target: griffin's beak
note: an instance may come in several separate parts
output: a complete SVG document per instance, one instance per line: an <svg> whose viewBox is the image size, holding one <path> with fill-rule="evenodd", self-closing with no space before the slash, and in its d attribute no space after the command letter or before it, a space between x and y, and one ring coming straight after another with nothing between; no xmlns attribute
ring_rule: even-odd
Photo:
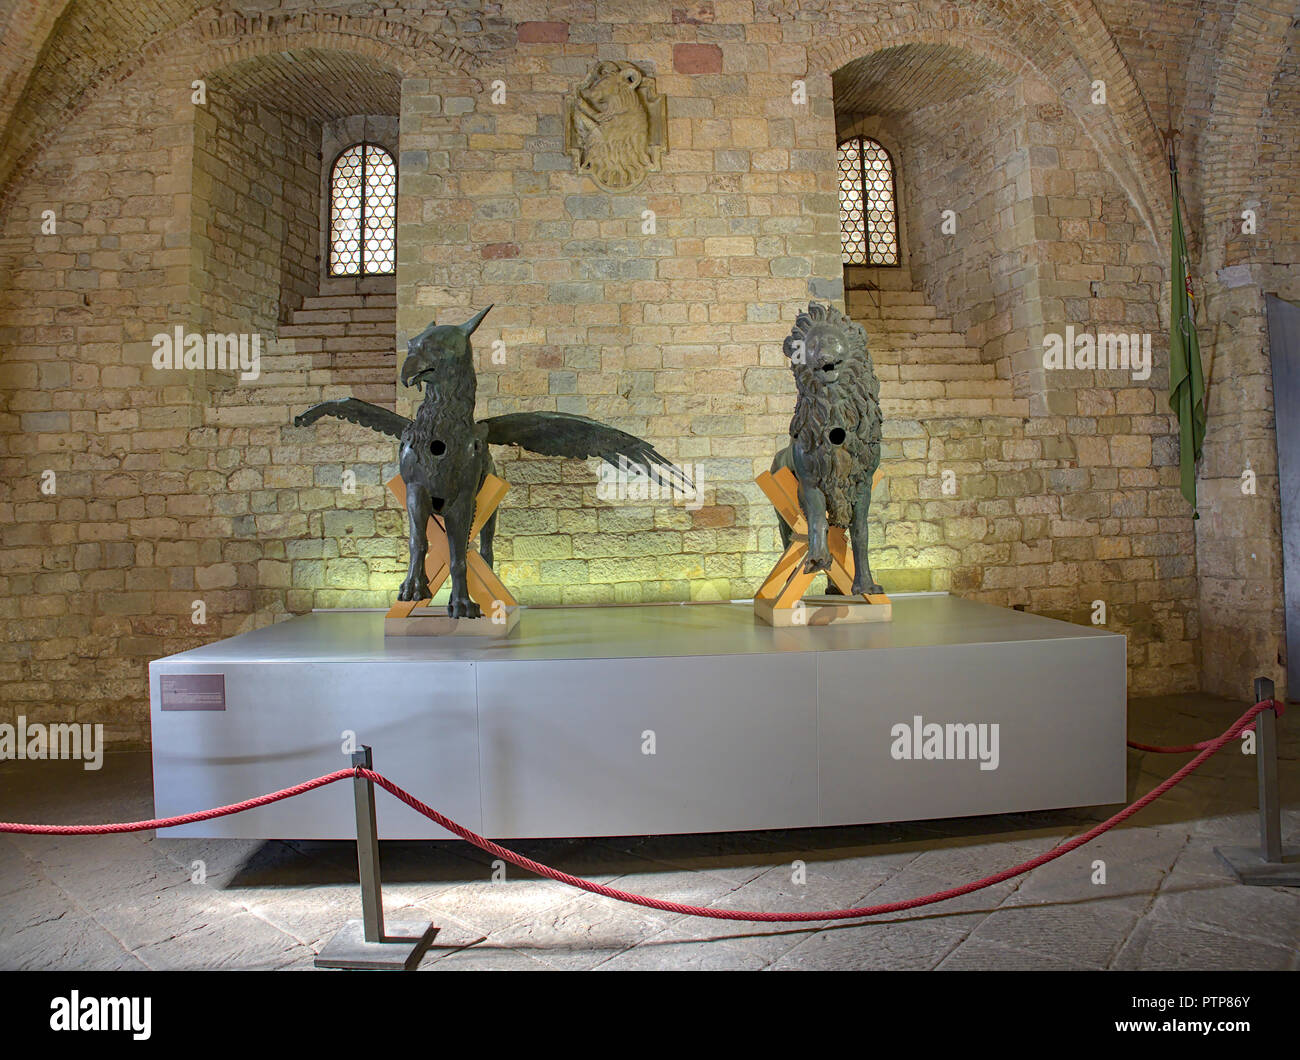
<svg viewBox="0 0 1300 1060"><path fill-rule="evenodd" d="M412 354L407 357L403 364L401 372L401 381L404 386L414 386L421 391L423 386L422 379L423 375L434 368L425 358L418 354Z"/></svg>

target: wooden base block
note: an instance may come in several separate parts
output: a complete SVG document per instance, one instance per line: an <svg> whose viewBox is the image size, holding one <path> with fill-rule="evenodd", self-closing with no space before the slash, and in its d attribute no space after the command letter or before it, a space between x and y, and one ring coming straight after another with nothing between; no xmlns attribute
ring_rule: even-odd
<svg viewBox="0 0 1300 1060"><path fill-rule="evenodd" d="M447 616L445 605L439 604L427 609L416 609L407 617L386 616L383 633L386 637L409 636L456 636L505 637L510 635L518 624L521 610L518 606L504 608L504 621L495 621L489 614L473 619L457 619Z"/></svg>
<svg viewBox="0 0 1300 1060"><path fill-rule="evenodd" d="M755 616L773 627L823 626L841 623L889 622L892 618L892 604L886 594L864 596L809 596L788 608L777 608L771 600L754 599Z"/></svg>

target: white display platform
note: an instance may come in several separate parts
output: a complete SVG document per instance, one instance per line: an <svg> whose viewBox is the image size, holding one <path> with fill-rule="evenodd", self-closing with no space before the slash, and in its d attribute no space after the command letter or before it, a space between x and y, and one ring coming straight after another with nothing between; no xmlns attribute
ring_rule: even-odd
<svg viewBox="0 0 1300 1060"><path fill-rule="evenodd" d="M150 664L155 810L160 817L231 803L347 766L344 732L373 747L376 769L450 817L489 837L601 836L765 829L908 820L1114 803L1125 798L1126 644L1122 635L938 594L898 594L891 623L780 629L756 621L749 602L526 609L511 638L383 638L384 612L318 612L166 658ZM355 836L350 781L242 814L160 832L160 836L329 839ZM896 724L911 729L918 714L923 724L998 726L998 767L986 770L973 758L906 760L894 756ZM445 838L449 835L382 791L378 793L378 825L383 838ZM176 675L211 675L195 692L177 691ZM169 677L166 710L159 687Z"/></svg>

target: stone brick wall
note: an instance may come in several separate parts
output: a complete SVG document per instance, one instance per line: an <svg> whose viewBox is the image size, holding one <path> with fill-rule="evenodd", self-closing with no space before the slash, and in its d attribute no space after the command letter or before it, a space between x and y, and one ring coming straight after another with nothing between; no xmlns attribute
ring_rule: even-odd
<svg viewBox="0 0 1300 1060"><path fill-rule="evenodd" d="M95 88L58 122L32 121L0 151L6 209L0 220L0 691L6 713L106 721L115 744L147 741L147 660L318 606L377 606L388 602L405 566L404 515L384 490L396 446L349 423L292 428L291 416L316 400L353 393L410 407L396 392L397 350L432 318L454 321L497 303L477 335L481 413L550 408L585 413L648 437L704 480L703 506L597 499L592 466L499 453L510 492L498 534L501 574L527 604L746 597L777 555L775 518L751 480L783 442L794 394L779 343L808 299L841 300L831 72L838 63L905 41L970 48L1013 75L970 96L896 116L913 272L868 324L886 401L887 478L876 508L877 569L890 588L936 587L1083 622L1102 599L1110 627L1128 633L1134 693L1207 686L1240 696L1242 675L1280 646L1279 578L1276 557L1275 498L1193 526L1179 498L1162 368L1143 384L1105 374L1042 375L1040 334L1062 326L1154 331L1156 364L1163 365L1167 264L1159 247L1161 157L1143 108L1163 96L1159 55L1188 57L1189 171L1239 136L1268 144L1242 165L1280 174L1265 199L1294 233L1294 69L1276 60L1253 104L1204 55L1251 38L1221 4L1204 31L1155 29L1163 4L1107 6L1123 56L1092 8L1080 9L1069 39L1049 4L950 5L924 0L887 11L823 0L657 4L520 2L504 13L358 7L185 23L160 18L148 51L107 38L92 71L73 16L49 49L64 71L24 96L22 115L78 76ZM322 292L316 269L322 129L307 112L222 98L200 112L188 102L194 71L241 63L241 83L275 87L256 65L334 48L401 81L398 273L394 305L296 303ZM1271 233L1267 252L1223 261L1224 233L1207 223L1202 268L1216 385L1203 486L1210 505L1245 456L1270 469L1269 390L1259 317L1261 284L1294 292L1295 241ZM669 100L669 147L662 170L631 194L607 195L574 173L562 140L563 99L598 57L638 62ZM259 381L153 372L150 337L165 327L246 320L268 340ZM1250 189L1196 179L1192 211L1227 217ZM929 218L950 201L959 212L959 236L941 243ZM1216 289L1218 269L1240 262L1252 267L1250 288ZM1111 105L1088 109L1084 87L1095 72L1110 79ZM388 356L354 328L393 325ZM39 235L43 209L59 217L57 236ZM57 493L39 492L44 469L57 472ZM808 105L792 103L793 81L806 82ZM343 318L295 321L295 308ZM943 471L956 473L957 494L943 493Z"/></svg>
<svg viewBox="0 0 1300 1060"><path fill-rule="evenodd" d="M0 697L3 717L104 722L114 743L139 746L149 739L144 669L150 659L208 636L177 640L193 594L185 593L196 560L221 548L216 533L180 552L169 546L202 484L188 455L200 430L190 379L159 379L149 366L150 335L187 318L192 303L188 200L192 140L179 93L160 93L155 80L138 76L92 102L44 157L38 177L24 187L4 221L4 239L17 250L0 292L0 467ZM56 233L41 235L44 211L53 211ZM41 491L48 471L54 473L52 495ZM242 610L247 601L229 600L226 613ZM218 621L207 636L231 630Z"/></svg>
<svg viewBox="0 0 1300 1060"><path fill-rule="evenodd" d="M204 325L215 330L248 329L272 333L306 297L317 293L320 281L320 123L214 90L205 105L193 107L194 155L191 204L194 218L191 243Z"/></svg>
<svg viewBox="0 0 1300 1060"><path fill-rule="evenodd" d="M322 123L260 105L231 103L217 97L215 106L195 110L196 129L218 121L227 155L219 167L221 205L195 201L204 226L227 237L212 266L200 257L199 272L218 277L208 303L228 295L230 316L256 306L246 323L263 333L265 348L260 378L237 382L228 374L213 385L203 422L216 430L216 450L204 456L215 477L197 505L219 518L230 534L218 561L200 568L197 590L249 594L240 608L240 628L253 628L313 607L378 606L387 602L404 566L403 520L382 485L396 470L393 442L353 427L365 437L340 445L335 424L303 429L292 427L293 415L326 398L355 396L392 407L395 396L393 278L337 281L327 276L323 229L328 223L327 189L330 166L339 149L371 132L380 143L394 135L395 120L357 117ZM209 179L203 154L196 154L195 181ZM241 220L229 223L222 204Z"/></svg>
<svg viewBox="0 0 1300 1060"><path fill-rule="evenodd" d="M436 316L453 321L490 302L498 305L475 336L480 351L504 341L504 365L480 356L480 406L486 414L523 408L577 411L649 438L674 460L701 464L707 500L702 508L599 504L591 470L555 461L507 460L504 474L511 483L498 550L504 577L527 603L719 598L745 595L775 557L775 520L751 479L769 462L789 421L792 389L780 346L796 308L813 296L838 299L842 288L834 178L834 131L829 99L796 108L789 95L797 62L758 33L750 44L737 32L731 66L718 66L721 50L680 51L696 29L638 19L617 28L574 24L564 45L524 43L481 74L506 84L506 103L499 106L455 83L407 80L403 94L403 160L399 237L399 343ZM671 102L665 168L634 193L608 196L576 173L563 149L564 96L599 56L637 61ZM654 211L654 231L644 232L646 210Z"/></svg>
<svg viewBox="0 0 1300 1060"><path fill-rule="evenodd" d="M358 602L380 603L402 562L401 512L385 512L382 482L394 471L391 443L341 447L288 426L293 414L315 401L354 392L392 404L394 302L349 308L340 336L276 338L280 318L316 286L319 124L214 96L204 110L189 104L189 69L179 63L138 73L79 114L5 218L4 241L16 254L0 296L0 421L3 425L3 490L0 494L0 680L5 716L103 721L115 746L148 744L147 662L308 608L353 603L358 563L363 587L373 578L378 588ZM262 372L257 382L237 383L230 372L155 372L152 336L180 325L189 330L255 330L263 336ZM295 564L320 565L319 591L290 595ZM55 211L57 234L39 235L45 210ZM344 469L356 476L355 494L340 491ZM55 494L40 492L46 470L55 472ZM195 602L203 605L205 623L193 623ZM376 357L374 328L386 352Z"/></svg>
<svg viewBox="0 0 1300 1060"><path fill-rule="evenodd" d="M1267 292L1300 304L1300 78L1300 25L1292 23L1283 38L1286 47L1262 87L1256 70L1249 86L1264 98L1225 95L1229 106L1240 110L1239 121L1258 121L1258 141L1244 162L1251 182L1224 189L1208 183L1229 216L1208 227L1202 259L1204 300L1203 353L1210 381L1205 459L1197 480L1202 514L1197 531L1204 684L1208 690L1241 697L1256 675L1272 676L1285 689L1283 665L1286 658L1279 486L1268 334L1263 294ZM1257 232L1243 233L1241 212L1249 207L1257 214ZM1265 70L1271 53L1256 52L1255 58ZM1247 469L1254 474L1253 493L1245 493ZM1229 111L1214 119L1227 124Z"/></svg>
<svg viewBox="0 0 1300 1060"><path fill-rule="evenodd" d="M1033 218L1026 132L1029 108L1015 85L989 86L951 103L938 105L905 116L897 124L903 151L902 167L913 176L903 187L915 257L912 272L938 308L982 350L984 359L994 364L1026 346L1031 304L1037 304ZM952 210L956 231L950 235L942 227L944 212Z"/></svg>

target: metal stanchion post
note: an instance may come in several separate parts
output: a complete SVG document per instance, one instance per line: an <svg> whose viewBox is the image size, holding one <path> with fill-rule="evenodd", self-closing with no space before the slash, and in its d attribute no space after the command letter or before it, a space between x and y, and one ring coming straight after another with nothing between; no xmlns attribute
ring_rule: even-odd
<svg viewBox="0 0 1300 1060"><path fill-rule="evenodd" d="M1283 848L1281 827L1281 809L1277 762L1277 712L1273 709L1264 709L1255 718L1255 746L1257 762L1260 839L1259 847L1235 847L1215 848L1218 854L1234 872L1242 884L1273 886L1300 886L1300 848ZM1254 683L1255 703L1275 699L1274 681L1260 676Z"/></svg>
<svg viewBox="0 0 1300 1060"><path fill-rule="evenodd" d="M359 773L354 776L354 794L359 878L362 896L364 938L367 943L382 942L384 934L383 911L375 801L373 782ZM373 769L371 747L363 746L361 750L352 754L352 763L355 768Z"/></svg>
<svg viewBox="0 0 1300 1060"><path fill-rule="evenodd" d="M379 970L413 970L431 945L438 930L433 924L405 923L392 925L392 934L386 933L384 922L374 787L373 781L359 773L354 778L354 795L358 864L363 916L361 920L349 920L323 948L314 961L316 967ZM353 767L373 770L371 746L364 746L352 755Z"/></svg>

